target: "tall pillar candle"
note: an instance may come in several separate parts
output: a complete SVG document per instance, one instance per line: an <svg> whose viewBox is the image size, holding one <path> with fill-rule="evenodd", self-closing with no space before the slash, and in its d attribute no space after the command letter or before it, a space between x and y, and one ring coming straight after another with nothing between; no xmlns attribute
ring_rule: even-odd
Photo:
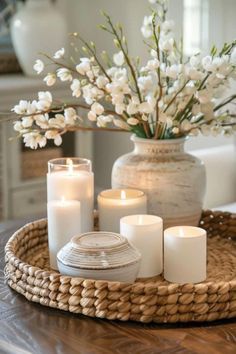
<svg viewBox="0 0 236 354"><path fill-rule="evenodd" d="M141 263L138 276L139 278L152 277L161 274L163 270L163 221L160 217L151 215L132 215L124 217L120 220L120 233L127 238L129 242L139 250L142 256Z"/></svg>
<svg viewBox="0 0 236 354"><path fill-rule="evenodd" d="M106 190L100 193L98 197L99 224L100 231L107 231L112 232L119 233L120 227L120 219L125 216L135 214L147 214L147 198L145 194L141 191L133 189L126 189L122 190L118 189L112 189L110 190Z"/></svg>
<svg viewBox="0 0 236 354"><path fill-rule="evenodd" d="M69 242L72 237L81 233L80 205L80 202L75 200L64 200L49 201L47 205L48 217L48 241L49 245L50 265L52 269L57 269L57 253L65 244Z"/></svg>
<svg viewBox="0 0 236 354"><path fill-rule="evenodd" d="M196 283L204 281L206 278L206 272L207 242L206 231L202 228L187 226L178 226L169 228L164 231L164 278L168 281L181 284L188 283Z"/></svg>
<svg viewBox="0 0 236 354"><path fill-rule="evenodd" d="M55 159L48 162L49 170L47 176L47 193L48 201L59 200L63 197L67 200L78 200L81 204L81 233L88 232L93 230L93 218L94 196L94 177L91 171L91 161L86 159L76 158L65 158L61 159Z"/></svg>

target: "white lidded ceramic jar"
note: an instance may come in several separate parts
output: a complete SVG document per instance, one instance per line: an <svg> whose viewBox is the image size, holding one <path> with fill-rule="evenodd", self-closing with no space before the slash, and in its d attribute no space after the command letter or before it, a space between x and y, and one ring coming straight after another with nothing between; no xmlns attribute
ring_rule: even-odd
<svg viewBox="0 0 236 354"><path fill-rule="evenodd" d="M33 68L36 59L39 58L39 53L47 53L52 56L56 51L65 46L67 35L67 29L66 22L64 18L51 2L50 0L27 0L26 4L14 15L11 21L11 35L14 48L15 51L20 64L25 74L31 76L36 74Z"/></svg>
<svg viewBox="0 0 236 354"><path fill-rule="evenodd" d="M137 276L140 265L141 255L138 250L131 245L126 238L119 234L108 232L90 232L73 237L70 242L63 247L57 254L57 262L60 273L64 275L74 276L87 279L91 279L124 282L133 283Z"/></svg>
<svg viewBox="0 0 236 354"><path fill-rule="evenodd" d="M148 213L162 217L164 221L164 228L179 225L188 225L197 226L199 222L201 214L205 192L206 180L204 164L197 158L185 152L184 149L185 138L165 140L159 140L145 139L132 136L131 139L134 143L134 150L130 153L124 155L117 159L113 167L112 174L112 188L133 188L141 190L147 194L148 202Z"/></svg>

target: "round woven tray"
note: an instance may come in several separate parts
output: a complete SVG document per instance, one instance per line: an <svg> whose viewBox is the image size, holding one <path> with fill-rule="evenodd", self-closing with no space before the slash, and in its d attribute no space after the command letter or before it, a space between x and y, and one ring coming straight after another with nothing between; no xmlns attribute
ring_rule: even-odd
<svg viewBox="0 0 236 354"><path fill-rule="evenodd" d="M131 320L143 322L169 323L195 321L211 321L219 319L236 317L236 215L228 213L205 211L202 215L200 226L206 229L208 233L208 256L207 279L204 283L182 285L170 283L164 280L162 276L137 281L133 284L114 282L89 280L61 275L57 272L50 270L48 261L47 228L47 221L43 219L26 225L15 233L8 242L5 249L5 258L6 262L5 273L8 285L29 300L47 306L75 313L81 313L87 316L126 321Z"/></svg>

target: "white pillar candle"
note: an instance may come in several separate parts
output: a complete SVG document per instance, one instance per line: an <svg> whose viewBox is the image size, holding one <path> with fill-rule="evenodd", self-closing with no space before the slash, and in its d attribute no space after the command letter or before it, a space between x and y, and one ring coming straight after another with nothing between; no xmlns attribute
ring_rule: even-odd
<svg viewBox="0 0 236 354"><path fill-rule="evenodd" d="M163 270L163 221L160 217L151 215L132 215L124 217L120 220L120 233L127 238L129 242L139 250L142 256L140 268L138 276L139 278L152 277L160 274Z"/></svg>
<svg viewBox="0 0 236 354"><path fill-rule="evenodd" d="M165 279L171 282L182 284L187 283L196 283L204 281L206 278L206 258L207 254L206 249L207 249L206 242L207 244L206 232L204 229L196 227L186 226L178 226L169 228L164 231L164 275Z"/></svg>
<svg viewBox="0 0 236 354"><path fill-rule="evenodd" d="M106 190L100 193L98 197L99 224L100 231L107 231L112 232L119 233L120 227L120 219L125 216L135 214L147 214L147 198L145 194L141 191L133 189L126 189L122 190L116 189L112 189L110 190Z"/></svg>
<svg viewBox="0 0 236 354"><path fill-rule="evenodd" d="M81 233L80 207L80 202L75 200L62 200L60 201L49 201L47 205L48 217L48 241L49 245L50 265L52 269L57 269L57 253L65 244L69 242L72 237Z"/></svg>
<svg viewBox="0 0 236 354"><path fill-rule="evenodd" d="M93 218L94 196L94 177L91 171L91 163L89 160L77 158L73 158L69 159L57 159L49 161L49 171L47 175L47 195L48 201L59 200L63 197L67 200L78 200L81 204L81 233L89 232L93 230Z"/></svg>

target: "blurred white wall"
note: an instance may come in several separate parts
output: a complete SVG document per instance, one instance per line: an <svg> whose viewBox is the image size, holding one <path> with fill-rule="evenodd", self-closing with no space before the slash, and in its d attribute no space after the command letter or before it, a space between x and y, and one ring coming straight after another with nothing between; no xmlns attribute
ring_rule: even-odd
<svg viewBox="0 0 236 354"><path fill-rule="evenodd" d="M115 22L122 22L129 44L130 51L134 56L139 55L144 61L147 53L140 34L140 28L144 15L148 14L148 0L59 0L58 5L67 17L68 21L69 31L79 31L84 38L95 42L99 50L106 50L112 53L114 49L110 35L98 29L97 24L102 23L103 19L98 10L104 10L111 15ZM129 134L125 133L107 133L101 132L94 134L94 169L96 173L96 186L103 188L110 186L110 177L112 165L116 158L132 149L132 145L129 140ZM236 38L235 16L236 10L236 0L202 0L208 1L209 17L208 31L209 45L215 44L220 47L226 41L232 40ZM191 138L187 143L187 149L190 150L214 146L233 144L233 138L216 137L216 138L206 137ZM176 33L180 37L182 33L183 23L183 0L169 0L170 7L169 17L175 20L176 26ZM189 29L194 37L194 28L190 28Z"/></svg>

